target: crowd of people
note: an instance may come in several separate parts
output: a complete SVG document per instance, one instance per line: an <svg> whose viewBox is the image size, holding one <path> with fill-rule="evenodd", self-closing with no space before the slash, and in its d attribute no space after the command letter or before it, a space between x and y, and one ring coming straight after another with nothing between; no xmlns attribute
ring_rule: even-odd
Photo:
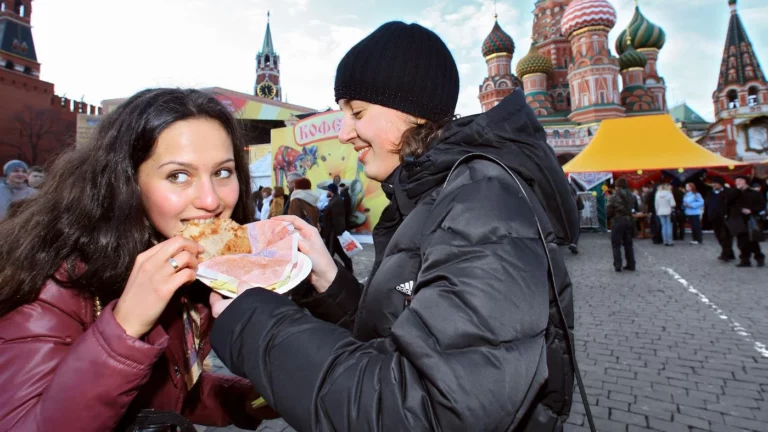
<svg viewBox="0 0 768 432"><path fill-rule="evenodd" d="M669 247L675 245L674 241L684 241L688 226L692 238L689 244L700 245L703 241L703 227L707 226L713 230L721 250L718 260L728 262L736 259L733 244L735 238L739 252L737 268L752 267L752 258L758 267L765 267L765 256L759 246L764 237L763 233L768 227L768 185L747 176L736 176L733 187L722 177L712 177L706 186L709 191L705 200L695 182L688 182L683 185L674 186L669 182L654 184L630 191L626 179L621 178L616 181L615 191L608 193L607 215L611 222L614 267L617 272L635 269L633 242L634 233L642 226L635 216L648 218L653 243ZM621 247L625 250L626 265L622 266Z"/></svg>
<svg viewBox="0 0 768 432"><path fill-rule="evenodd" d="M45 177L45 173L42 167L38 166L29 167L25 162L18 160L12 160L5 163L2 170L3 177L0 181L0 220L5 218L12 204L34 196L44 181Z"/></svg>

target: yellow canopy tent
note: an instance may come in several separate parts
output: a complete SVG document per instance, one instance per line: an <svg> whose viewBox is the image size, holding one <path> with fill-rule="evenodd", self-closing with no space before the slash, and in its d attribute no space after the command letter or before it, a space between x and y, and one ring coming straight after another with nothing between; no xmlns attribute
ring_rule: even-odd
<svg viewBox="0 0 768 432"><path fill-rule="evenodd" d="M615 172L645 170L658 170L717 167L742 165L744 164L718 155L704 148L690 139L675 124L671 116L667 114L651 115L603 120L594 138L581 152L562 168L566 173L589 172Z"/></svg>

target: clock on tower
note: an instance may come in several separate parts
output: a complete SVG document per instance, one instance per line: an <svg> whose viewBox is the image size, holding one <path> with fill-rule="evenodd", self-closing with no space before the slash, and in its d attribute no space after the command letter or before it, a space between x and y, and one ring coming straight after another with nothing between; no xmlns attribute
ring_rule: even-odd
<svg viewBox="0 0 768 432"><path fill-rule="evenodd" d="M274 98L276 95L276 87L269 82L270 81L266 81L258 85L257 90L257 96L270 99Z"/></svg>
<svg viewBox="0 0 768 432"><path fill-rule="evenodd" d="M282 93L280 83L280 59L273 46L268 12L267 16L268 20L262 50L256 55L256 80L254 90L256 96L282 101Z"/></svg>

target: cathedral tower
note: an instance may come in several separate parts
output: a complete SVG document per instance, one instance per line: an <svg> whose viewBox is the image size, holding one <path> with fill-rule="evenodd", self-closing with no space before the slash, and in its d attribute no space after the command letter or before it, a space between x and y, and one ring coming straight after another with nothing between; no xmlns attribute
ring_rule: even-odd
<svg viewBox="0 0 768 432"><path fill-rule="evenodd" d="M553 103L553 108L558 114L561 122L570 114L571 106L571 96L568 81L568 69L572 56L571 45L567 37L563 35L561 27L561 20L571 0L538 0L535 5L533 21L533 37L538 53L549 58L553 68L552 72L547 75L548 79L547 91Z"/></svg>
<svg viewBox="0 0 768 432"><path fill-rule="evenodd" d="M644 82L647 89L652 94L659 109L663 111L667 110L665 79L658 74L657 65L658 56L665 43L665 33L662 28L648 20L641 12L636 0L636 5L634 14L627 28L619 34L615 45L618 55L623 55L627 49L629 40L637 52L642 53L647 59Z"/></svg>
<svg viewBox="0 0 768 432"><path fill-rule="evenodd" d="M588 123L600 121L607 118L622 117L626 111L620 104L618 59L611 55L608 39L608 34L616 22L616 11L607 0L574 0L568 6L561 20L562 34L569 38L574 61L569 66L568 79L570 86L572 109L569 120L579 123Z"/></svg>
<svg viewBox="0 0 768 432"><path fill-rule="evenodd" d="M501 28L498 23L497 16L496 21L490 33L485 40L482 47L482 53L486 61L488 71L488 75L483 81L479 88L479 98L483 112L492 108L518 87L522 87L521 81L511 72L511 62L515 48L514 40L505 32Z"/></svg>
<svg viewBox="0 0 768 432"><path fill-rule="evenodd" d="M531 46L527 55L518 62L516 71L518 76L523 79L523 86L526 97L526 101L533 110L536 116L540 118L554 115L552 99L548 91L549 74L553 73L553 66L550 58L540 54L537 49L536 44L532 37Z"/></svg>
<svg viewBox="0 0 768 432"><path fill-rule="evenodd" d="M282 101L282 92L280 82L280 60L279 55L275 52L272 38L268 11L267 16L268 20L262 50L256 55L256 80L254 90L254 95L262 97Z"/></svg>
<svg viewBox="0 0 768 432"><path fill-rule="evenodd" d="M627 46L625 51L619 58L619 63L621 70L623 85L623 89L621 93L621 101L626 110L626 115L640 115L659 110L657 102L645 85L645 68L648 63L648 59L643 53L636 51L632 45L631 36L625 35Z"/></svg>
<svg viewBox="0 0 768 432"><path fill-rule="evenodd" d="M725 111L743 106L752 106L768 104L768 84L753 49L752 43L748 36L738 13L736 0L729 0L730 11L730 18L717 87L713 95L715 115L719 117Z"/></svg>

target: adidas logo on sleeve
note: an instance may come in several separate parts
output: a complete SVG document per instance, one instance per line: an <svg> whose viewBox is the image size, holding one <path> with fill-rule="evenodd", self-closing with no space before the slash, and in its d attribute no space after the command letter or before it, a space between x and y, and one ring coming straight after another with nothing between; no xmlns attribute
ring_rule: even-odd
<svg viewBox="0 0 768 432"><path fill-rule="evenodd" d="M408 296L412 296L413 292L414 281L407 281L409 282L402 283L396 286L396 290Z"/></svg>

